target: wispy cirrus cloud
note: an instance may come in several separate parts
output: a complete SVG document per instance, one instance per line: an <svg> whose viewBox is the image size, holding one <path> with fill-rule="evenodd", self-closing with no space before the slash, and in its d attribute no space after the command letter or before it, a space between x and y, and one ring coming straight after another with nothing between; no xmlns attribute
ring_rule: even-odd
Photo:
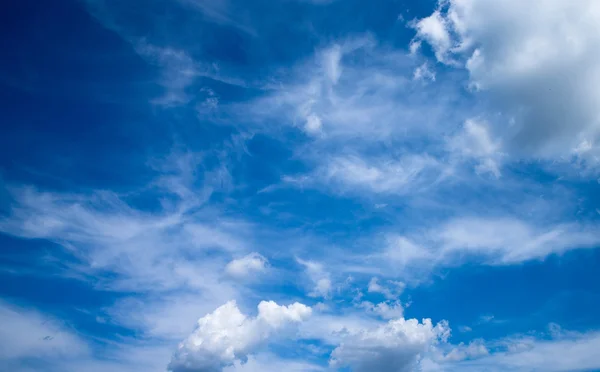
<svg viewBox="0 0 600 372"><path fill-rule="evenodd" d="M0 331L0 355L10 368L35 369L38 360L50 371L233 371L408 370L594 369L599 360L589 355L598 342L593 320L586 323L588 331L522 335L534 326L507 322L506 335L488 339L477 326L451 338L450 319L473 325L434 300L410 307L416 285L440 286L445 274L487 265L478 276L495 279L497 267L527 263L541 267L545 258L600 247L593 186L555 179L562 163L592 172L597 153L596 77L597 38L593 32L598 8L589 1L572 5L549 0L527 9L513 1L507 8L477 0L442 1L436 9L399 9L395 2L385 2L360 13L363 4L342 2L201 0L130 2L90 0L83 3L100 24L118 35L137 63L147 64L152 96L135 119L149 126L142 148L152 154L166 132L199 152L179 152L148 163L152 177L127 190L117 183L58 190L34 181L7 181L7 195L0 195L0 231L17 251L21 244L40 248L23 257L37 263L24 269L2 262L2 274L64 281L84 292L77 332L51 315L0 302L0 317L30 333L3 349L17 330ZM72 126L59 127L64 117L50 117L53 137L72 132ZM477 317L481 311L477 292L463 306ZM592 306L582 300L568 309L580 315ZM499 290L511 294L510 281L497 280ZM54 340L36 337L49 331L61 335ZM168 127L156 139L152 125ZM560 356L560 348L573 350L576 357ZM64 308L80 300L65 296ZM409 13L419 17L403 27ZM348 9L353 18L343 26ZM101 149L112 151L112 142Z"/></svg>
<svg viewBox="0 0 600 372"><path fill-rule="evenodd" d="M22 360L31 359L40 361L49 358L55 361L85 356L90 353L89 345L72 329L59 320L52 318L33 310L12 305L2 301L0 305L0 320L3 325L0 331L0 342L3 346L0 352L0 365L15 367Z"/></svg>
<svg viewBox="0 0 600 372"><path fill-rule="evenodd" d="M559 255L573 249L594 248L600 243L600 236L595 225L573 223L559 224L547 226L537 226L530 222L513 218L490 218L467 217L452 219L413 237L391 235L384 257L400 266L417 267L432 267L458 264L466 259L477 260L492 265L508 265L533 260L542 260L551 255Z"/></svg>
<svg viewBox="0 0 600 372"><path fill-rule="evenodd" d="M431 363L431 368L446 371L466 371L487 370L491 371L516 370L578 371L593 370L600 367L600 359L592 352L600 342L600 335L596 332L582 333L560 331L551 336L540 334L533 336L517 335L494 341L479 341L475 343L454 348L440 360L436 363ZM565 350L570 350L566 354Z"/></svg>

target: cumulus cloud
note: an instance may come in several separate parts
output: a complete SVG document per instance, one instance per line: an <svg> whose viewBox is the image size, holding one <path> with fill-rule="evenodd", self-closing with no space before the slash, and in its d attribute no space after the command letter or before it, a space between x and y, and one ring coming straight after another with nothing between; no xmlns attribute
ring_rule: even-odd
<svg viewBox="0 0 600 372"><path fill-rule="evenodd" d="M432 345L446 341L450 334L450 330L447 323L443 322L433 325L430 319L425 319L421 322L415 319L407 319L402 318L393 320L385 324L371 328L349 331L343 336L342 344L331 353L330 365L335 368L349 367L355 372L377 371L386 372L397 372L414 370L421 357Z"/></svg>
<svg viewBox="0 0 600 372"><path fill-rule="evenodd" d="M169 365L169 370L175 372L199 372L222 371L224 367L234 365L235 361L245 360L249 354L265 343L277 333L282 332L287 326L299 323L307 319L311 314L311 308L297 302L288 306L281 306L272 301L262 301L258 306L258 313L256 317L249 317L241 313L235 301L230 301L198 320L198 325L194 332L180 344Z"/></svg>
<svg viewBox="0 0 600 372"><path fill-rule="evenodd" d="M596 1L590 0L567 2L560 0L537 0L527 3L516 0L501 3L482 0L440 0L440 7L430 16L416 21L417 39L430 43L439 62L461 65L469 72L471 85L490 99L495 108L502 111L503 115L495 120L497 125L496 132L502 134L514 155L556 157L568 156L576 149L583 147L588 159L594 160L593 153L597 158L600 127L600 115L596 109L600 104L600 94L596 88L600 82L600 38L596 27L600 20L600 7Z"/></svg>
<svg viewBox="0 0 600 372"><path fill-rule="evenodd" d="M245 278L251 275L262 273L266 271L268 266L268 261L265 257L255 252L241 258L232 260L226 265L225 270L227 274L235 278Z"/></svg>
<svg viewBox="0 0 600 372"><path fill-rule="evenodd" d="M447 54L452 45L453 41L449 32L446 18L441 14L439 10L435 10L431 15L420 20L412 25L416 30L419 37L427 42L432 46L439 61L447 61ZM411 45L411 52L414 53L420 44L414 41Z"/></svg>

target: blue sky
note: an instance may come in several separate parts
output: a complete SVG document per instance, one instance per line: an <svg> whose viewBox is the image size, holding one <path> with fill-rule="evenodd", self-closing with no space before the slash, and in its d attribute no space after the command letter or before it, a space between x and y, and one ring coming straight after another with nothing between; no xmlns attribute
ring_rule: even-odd
<svg viewBox="0 0 600 372"><path fill-rule="evenodd" d="M600 93L600 7L596 1L530 0L522 1L446 0L442 1L270 0L65 0L50 2L26 0L8 3L0 16L0 124L0 369L15 371L168 371L172 372L293 371L600 371L600 280Z"/></svg>

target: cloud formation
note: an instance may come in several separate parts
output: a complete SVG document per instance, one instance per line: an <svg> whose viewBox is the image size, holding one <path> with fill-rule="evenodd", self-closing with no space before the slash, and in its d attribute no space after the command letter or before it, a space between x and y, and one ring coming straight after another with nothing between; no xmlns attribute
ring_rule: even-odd
<svg viewBox="0 0 600 372"><path fill-rule="evenodd" d="M433 14L414 23L418 39L427 42L432 48L438 61L451 66L461 66L469 72L471 86L489 98L494 108L502 110L503 116L493 119L496 123L495 135L503 137L514 155L558 158L570 155L577 149L592 162L597 155L600 118L596 109L600 103L600 95L595 88L600 81L600 38L596 30L600 17L600 8L594 0L572 2L539 0L527 3L512 1L499 3L480 0L440 0L439 7Z"/></svg>
<svg viewBox="0 0 600 372"><path fill-rule="evenodd" d="M203 372L222 371L224 367L232 365L237 361L244 360L251 353L274 336L276 332L280 332L290 325L304 321L311 315L311 308L297 302L288 306L281 306L272 301L262 301L258 306L258 313L256 317L250 318L240 312L235 301L231 301L218 308L213 312L199 319L197 329L180 344L169 365L169 370L175 372Z"/></svg>
<svg viewBox="0 0 600 372"><path fill-rule="evenodd" d="M532 260L542 260L552 254L562 254L572 249L595 248L600 242L600 236L595 225L573 223L537 226L526 221L514 218L493 218L459 217L447 221L421 234L409 237L395 235L390 238L385 253L386 258L403 265L419 266L424 267L439 265L454 265L468 257L493 265L507 265Z"/></svg>
<svg viewBox="0 0 600 372"><path fill-rule="evenodd" d="M258 253L254 252L245 256L231 261L226 265L225 270L227 274L235 278L242 279L252 275L263 273L267 270L268 266L268 260L264 257Z"/></svg>
<svg viewBox="0 0 600 372"><path fill-rule="evenodd" d="M86 356L90 351L86 342L64 324L57 320L42 314L36 311L11 305L0 300L0 322L2 326L0 330L0 366L12 366L20 360L29 359L38 360L51 359L55 362L58 360Z"/></svg>
<svg viewBox="0 0 600 372"><path fill-rule="evenodd" d="M445 342L451 333L447 323L443 322L433 325L430 319L425 319L421 322L415 319L409 319L399 318L371 329L362 329L358 331L349 331L342 338L342 344L335 349L331 355L330 365L335 368L349 367L356 372L378 371L385 372L398 372L414 370L422 354L427 351L430 346L440 342Z"/></svg>

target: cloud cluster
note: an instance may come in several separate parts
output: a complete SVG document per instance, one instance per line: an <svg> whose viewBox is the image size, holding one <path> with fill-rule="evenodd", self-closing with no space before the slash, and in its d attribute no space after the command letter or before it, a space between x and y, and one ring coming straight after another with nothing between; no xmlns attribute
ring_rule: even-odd
<svg viewBox="0 0 600 372"><path fill-rule="evenodd" d="M330 365L335 368L349 367L355 372L379 371L384 372L401 372L414 370L422 355L433 345L439 342L446 342L451 333L447 323L443 322L433 325L430 319L425 319L421 322L415 319L408 319L400 318L370 329L362 329L358 331L349 331L343 337L342 344L335 349L331 355Z"/></svg>
<svg viewBox="0 0 600 372"><path fill-rule="evenodd" d="M123 294L102 312L114 323L128 327L159 342L179 340L200 313L204 313L229 299L238 297L238 290L232 281L224 280L226 274L241 274L246 268L249 272L259 267L252 262L248 266L240 263L227 265L235 257L244 257L262 262L257 256L243 256L253 251L252 226L244 221L223 216L215 207L206 208L206 203L214 191L214 184L224 182L220 170L206 170L199 163L198 157L190 154L177 154L154 164L158 174L149 186L126 195L104 190L94 190L88 193L77 193L42 191L30 186L11 187L8 194L13 198L6 214L0 218L0 231L13 236L30 239L44 239L53 243L44 261L45 269L40 275L56 275L82 281L96 288ZM131 200L137 197L151 197L160 207L153 209L144 209Z"/></svg>
<svg viewBox="0 0 600 372"><path fill-rule="evenodd" d="M596 88L600 82L600 38L596 27L600 20L600 8L594 0L568 2L557 0L537 0L525 3L520 1L496 2L481 0L451 0L439 2L439 8L428 17L416 21L413 25L417 33L415 44L419 40L427 42L432 48L438 61L451 66L464 67L469 73L471 86L490 99L494 109L503 111L503 116L494 119L497 125L495 134L504 138L512 153L519 156L568 157L578 148L578 154L593 162L598 160L598 142L600 131L600 117L597 108L600 103L600 95Z"/></svg>
<svg viewBox="0 0 600 372"><path fill-rule="evenodd" d="M533 0L529 1L441 0L432 15L409 23L416 34L407 52L369 34L336 39L310 56L276 68L250 50L262 32L243 9L250 2L227 0L178 0L165 17L171 23L192 34L222 35L232 27L245 54L243 74L260 76L251 89L219 65L198 60L217 46L192 48L188 39L170 46L167 36L159 43L135 35L136 26L111 25L146 63L159 69L157 82L165 94L151 102L159 117L192 104L211 134L198 141L213 148L202 154L175 154L163 162L150 162L157 176L137 191L46 191L30 186L10 187L0 221L0 232L14 237L51 242L42 273L80 280L93 290L112 291L115 300L100 310L107 327L124 327L140 339L111 344L99 359L77 333L50 317L0 302L0 369L12 370L24 360L62 361L46 369L61 371L102 371L165 370L164 352L183 339L167 366L171 372L304 371L331 369L390 372L421 370L521 370L568 371L600 368L600 335L557 332L544 340L524 336L493 342L477 340L452 346L448 321L407 319L400 298L406 286L390 278L418 272L424 281L434 267L453 268L467 261L493 265L510 265L600 245L600 230L596 220L568 222L537 220L518 210L523 184L515 186L509 163L518 159L575 159L587 166L600 162L600 33L600 6L596 1ZM257 147L269 158L274 147L287 153L270 168L236 159L239 168L231 172L221 157L206 159L208 153L228 153L230 148L221 149L212 141L225 132L245 137L262 137L242 152L250 158ZM276 239L258 241L260 233L286 225L293 228L281 232L289 241L298 236L310 240L320 233L335 249L322 245L298 252ZM256 315L244 315L245 298L266 298L259 290L278 291L277 298L305 295L307 301L324 301L312 308L299 302L284 307L272 301L259 302ZM350 299L336 281L353 270L370 279L365 302L360 295ZM201 33L177 23L187 11L220 28ZM300 197L296 189L271 203L267 190L281 191L281 185L315 188L314 199ZM287 224L252 213L277 203L294 222ZM267 257L281 266L282 279L264 286L247 285L272 269ZM254 196L254 185L263 183L259 169L282 183ZM309 202L325 200L325 191L336 195L335 208L324 211ZM130 6L116 1L114 19L127 18ZM282 351L291 339L299 351L288 360ZM493 211L482 215L461 204L481 204ZM437 63L417 51L429 44ZM94 9L111 8L102 0L88 0ZM360 204L367 198L375 199L375 213ZM511 196L490 206L484 204L499 194ZM381 235L385 241L383 252L372 250ZM337 219L342 214L353 224L352 231ZM460 84L468 76L469 96ZM93 13L106 24L113 22L99 13ZM203 313L192 333L188 327ZM279 243L277 258L269 253ZM165 1L149 6L164 9ZM249 65L259 58L260 68ZM360 262L345 266L357 256ZM264 70L273 75L263 80Z"/></svg>
<svg viewBox="0 0 600 372"><path fill-rule="evenodd" d="M180 344L169 366L169 370L176 372L203 372L222 371L224 367L232 365L237 361L243 360L261 345L267 342L270 338L290 325L304 321L311 315L311 308L297 302L288 306L281 306L271 301L262 301L258 306L258 313L256 317L250 318L241 313L235 301L230 301L213 312L199 319L197 328L189 337Z"/></svg>

